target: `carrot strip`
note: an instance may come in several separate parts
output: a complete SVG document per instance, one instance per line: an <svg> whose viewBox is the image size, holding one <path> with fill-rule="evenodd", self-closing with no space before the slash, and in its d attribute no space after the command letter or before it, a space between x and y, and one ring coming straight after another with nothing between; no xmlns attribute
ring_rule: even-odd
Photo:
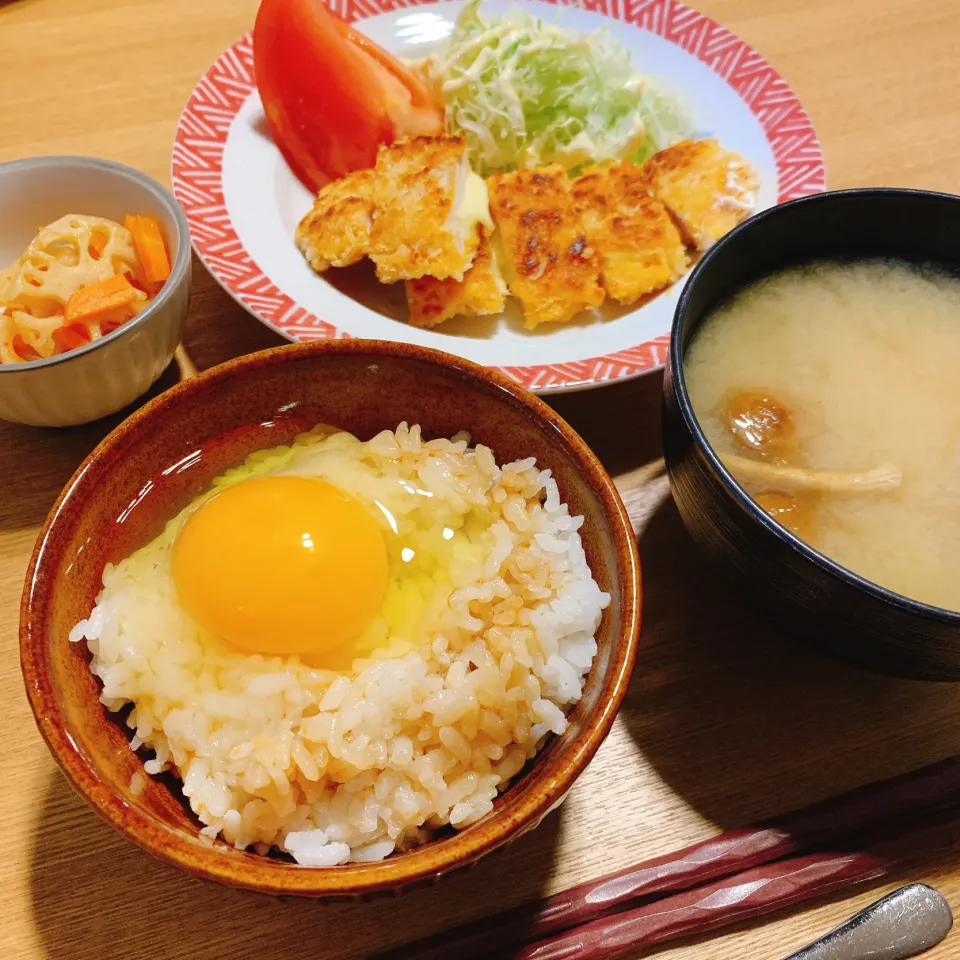
<svg viewBox="0 0 960 960"><path fill-rule="evenodd" d="M91 257L95 260L101 259L104 250L106 246L107 240L102 234L95 234L91 239L89 244L88 251Z"/></svg>
<svg viewBox="0 0 960 960"><path fill-rule="evenodd" d="M90 342L90 337L88 332L81 326L75 324L66 326L60 327L53 331L52 336L58 348L58 352L63 353L81 346L83 346Z"/></svg>
<svg viewBox="0 0 960 960"><path fill-rule="evenodd" d="M129 306L125 306L104 314L97 319L100 329L100 333L103 337L128 321L133 315Z"/></svg>
<svg viewBox="0 0 960 960"><path fill-rule="evenodd" d="M94 323L105 314L109 314L121 307L128 307L138 298L138 292L122 274L116 274L105 279L80 288L67 301L65 312L65 321L67 325L77 322Z"/></svg>
<svg viewBox="0 0 960 960"><path fill-rule="evenodd" d="M21 335L18 333L13 337L12 344L14 352L24 361L32 361L40 358L40 354L35 351L31 346L26 343Z"/></svg>
<svg viewBox="0 0 960 960"><path fill-rule="evenodd" d="M123 272L129 282L138 290L143 293L149 298L155 295L157 291L156 288L159 285L148 282L145 278L141 280L134 273L127 271Z"/></svg>
<svg viewBox="0 0 960 960"><path fill-rule="evenodd" d="M171 269L169 257L159 223L155 218L145 215L127 215L124 220L124 225L132 234L137 252L142 265L145 278L152 284L163 283L169 277Z"/></svg>

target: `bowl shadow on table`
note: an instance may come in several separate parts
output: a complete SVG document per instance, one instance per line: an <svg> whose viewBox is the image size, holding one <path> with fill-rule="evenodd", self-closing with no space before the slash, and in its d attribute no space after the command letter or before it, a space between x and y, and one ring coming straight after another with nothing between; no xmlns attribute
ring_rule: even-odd
<svg viewBox="0 0 960 960"><path fill-rule="evenodd" d="M646 760L679 796L719 828L738 826L796 809L860 785L896 775L960 753L960 684L919 683L877 675L836 662L784 636L777 628L750 610L750 591L730 585L701 559L683 526L664 483L662 501L637 533L644 576L644 629L638 660L621 717Z"/></svg>
<svg viewBox="0 0 960 960"><path fill-rule="evenodd" d="M660 415L663 373L656 371L631 380L594 389L562 394L548 394L544 398L581 436L613 477L641 468L660 456Z"/></svg>
<svg viewBox="0 0 960 960"><path fill-rule="evenodd" d="M175 384L180 377L176 363L172 362L145 396L122 411L89 424L62 428L39 427L0 421L0 498L0 532L32 528L41 524L64 486L83 460L104 437L140 405Z"/></svg>
<svg viewBox="0 0 960 960"><path fill-rule="evenodd" d="M410 889L398 898L382 898L359 904L273 898L197 880L149 857L108 826L75 794L59 771L53 771L36 830L31 871L33 916L48 958L60 960L69 942L69 960L195 960L200 957L260 960L264 956L280 956L287 960L340 960L368 956L404 940L419 939L449 924L477 918L541 895L552 865L561 830L562 810L548 816L540 827L480 861L474 868L456 871L428 887Z"/></svg>

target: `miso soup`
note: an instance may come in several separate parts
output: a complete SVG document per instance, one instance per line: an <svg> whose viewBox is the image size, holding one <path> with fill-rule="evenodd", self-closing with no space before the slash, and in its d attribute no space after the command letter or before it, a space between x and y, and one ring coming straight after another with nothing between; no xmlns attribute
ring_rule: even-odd
<svg viewBox="0 0 960 960"><path fill-rule="evenodd" d="M684 368L693 408L711 444L735 476L773 517L821 552L869 580L914 599L960 611L960 279L901 263L885 262L819 263L775 273L736 295L704 321L688 350Z"/></svg>

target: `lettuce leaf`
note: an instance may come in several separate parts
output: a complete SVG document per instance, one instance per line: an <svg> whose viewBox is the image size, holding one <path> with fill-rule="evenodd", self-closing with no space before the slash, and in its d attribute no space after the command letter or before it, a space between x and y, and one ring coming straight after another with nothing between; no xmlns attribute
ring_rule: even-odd
<svg viewBox="0 0 960 960"><path fill-rule="evenodd" d="M484 177L494 171L556 162L573 171L589 163L628 159L637 162L689 134L691 123L680 97L661 83L638 74L627 50L605 29L586 34L547 24L519 8L503 16L481 17L479 0L474 0L460 14L446 51L428 59L421 68L445 101L448 132L464 134L474 169Z"/></svg>

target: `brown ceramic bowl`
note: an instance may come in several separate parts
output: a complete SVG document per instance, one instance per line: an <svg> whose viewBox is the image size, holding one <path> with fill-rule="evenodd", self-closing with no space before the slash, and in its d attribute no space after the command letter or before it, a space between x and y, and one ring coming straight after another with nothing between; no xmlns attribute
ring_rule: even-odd
<svg viewBox="0 0 960 960"><path fill-rule="evenodd" d="M638 642L641 595L639 562L629 519L612 481L578 435L544 403L497 373L436 351L404 344L356 340L285 346L231 361L179 384L134 413L93 451L65 488L43 527L27 575L21 610L20 645L26 689L42 735L70 781L102 817L150 853L201 877L270 894L351 897L398 889L468 864L537 825L562 799L608 733L627 686ZM595 578L613 596L598 633L599 653L566 733L552 739L499 799L492 813L476 824L380 862L317 869L205 842L172 777L148 778L144 791L134 796L129 783L143 760L128 749L129 731L101 708L85 645L68 643L70 627L88 614L98 592L103 565L126 555L159 533L165 521L208 485L209 480L256 449L283 444L305 426L323 420L366 438L403 420L420 424L427 436L448 436L466 428L475 441L490 445L501 462L533 455L552 470L573 513L584 515L583 542Z"/></svg>

